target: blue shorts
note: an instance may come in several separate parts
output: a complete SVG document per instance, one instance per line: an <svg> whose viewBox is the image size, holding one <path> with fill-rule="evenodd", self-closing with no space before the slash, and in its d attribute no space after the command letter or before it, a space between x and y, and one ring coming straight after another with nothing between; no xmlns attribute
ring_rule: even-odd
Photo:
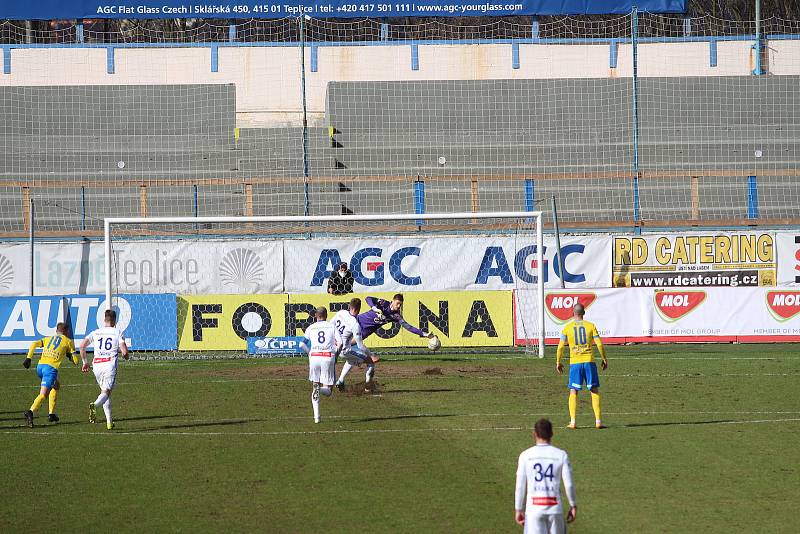
<svg viewBox="0 0 800 534"><path fill-rule="evenodd" d="M41 386L50 389L52 388L56 381L58 376L58 370L50 365L46 364L37 364L37 375L42 379Z"/></svg>
<svg viewBox="0 0 800 534"><path fill-rule="evenodd" d="M569 370L569 389L581 390L584 382L587 390L600 386L599 377L596 364L592 361L587 363L581 363L571 364Z"/></svg>

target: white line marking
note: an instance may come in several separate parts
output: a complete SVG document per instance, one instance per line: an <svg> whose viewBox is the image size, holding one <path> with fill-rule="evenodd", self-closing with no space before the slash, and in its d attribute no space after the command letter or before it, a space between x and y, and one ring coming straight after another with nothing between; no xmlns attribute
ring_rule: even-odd
<svg viewBox="0 0 800 534"><path fill-rule="evenodd" d="M39 436L72 435L117 436L201 436L205 437L224 436L284 436L307 435L336 434L366 434L389 433L433 433L456 432L490 432L513 431L530 431L530 427L479 427L473 428L381 429L349 429L302 431L229 432L200 432L150 431L128 432L120 431L104 432L100 431L94 432L85 431L75 432L32 431L27 429L0 431L0 434L31 434ZM735 421L685 422L667 423L672 426L687 426L700 424L707 425L760 424L790 422L800 422L800 418L787 418L785 419L768 419ZM637 428L625 425L620 425L616 428L635 429Z"/></svg>
<svg viewBox="0 0 800 534"><path fill-rule="evenodd" d="M800 376L800 369L796 372L788 373L670 373L648 374L613 374L603 373L601 377L610 378L704 378L727 377L795 377ZM416 376L398 376L384 375L387 381L414 380L440 380L449 378L487 380L521 380L557 377L557 375L521 375L517 374L505 375L469 375L455 374L427 375L421 374ZM295 377L272 377L202 380L192 376L191 383L237 383L260 382L307 382L307 376L299 374ZM187 384L187 381L166 380L168 381L131 382L117 382L115 386L151 386ZM11 389L36 387L40 382L36 378L31 384L23 385L1 385L0 389ZM73 384L62 384L61 388L96 387L95 382ZM387 392L391 392L390 388Z"/></svg>

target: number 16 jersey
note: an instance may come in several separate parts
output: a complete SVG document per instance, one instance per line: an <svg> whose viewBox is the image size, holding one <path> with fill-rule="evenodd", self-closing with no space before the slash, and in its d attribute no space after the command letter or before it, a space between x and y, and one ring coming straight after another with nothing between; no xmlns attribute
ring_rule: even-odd
<svg viewBox="0 0 800 534"><path fill-rule="evenodd" d="M92 332L85 338L91 342L94 351L93 360L93 366L99 365L116 366L121 343L124 339L124 335L118 328L105 326L97 329Z"/></svg>

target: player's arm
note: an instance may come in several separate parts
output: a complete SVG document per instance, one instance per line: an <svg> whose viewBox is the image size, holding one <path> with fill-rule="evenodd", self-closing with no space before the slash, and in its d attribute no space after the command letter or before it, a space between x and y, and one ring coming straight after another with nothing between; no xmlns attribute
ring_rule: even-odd
<svg viewBox="0 0 800 534"><path fill-rule="evenodd" d="M88 367L89 369L88 363L86 359L86 348L88 347L92 340L91 336L87 336L87 337L83 339L79 348L80 353L80 357L82 364L82 372L88 372Z"/></svg>
<svg viewBox="0 0 800 534"><path fill-rule="evenodd" d="M433 333L424 332L420 329L413 326L402 318L398 321L401 326L407 330L421 337L429 338L433 337Z"/></svg>
<svg viewBox="0 0 800 534"><path fill-rule="evenodd" d="M568 456L565 454L562 470L562 480L570 507L567 516L567 522L571 522L575 520L577 514L576 493L572 478L571 465Z"/></svg>
<svg viewBox="0 0 800 534"><path fill-rule="evenodd" d="M603 344L598 332L595 327L592 334L592 338L602 359L601 366L603 370L608 369L608 362L604 345Z"/></svg>
<svg viewBox="0 0 800 534"><path fill-rule="evenodd" d="M76 348L72 339L67 338L67 357L70 361L76 365L78 365L79 360L79 356L76 352Z"/></svg>
<svg viewBox="0 0 800 534"><path fill-rule="evenodd" d="M368 296L364 299L366 303L375 314L382 320L383 320L389 309L389 301L374 297Z"/></svg>
<svg viewBox="0 0 800 534"><path fill-rule="evenodd" d="M42 348L44 345L44 339L39 339L39 340L32 342L29 347L27 355L24 361L23 360L23 365L26 369L30 368L32 358L36 348Z"/></svg>
<svg viewBox="0 0 800 534"><path fill-rule="evenodd" d="M309 353L310 351L311 342L309 338L305 337L303 337L299 344L300 347L304 352Z"/></svg>
<svg viewBox="0 0 800 534"><path fill-rule="evenodd" d="M527 483L525 467L523 459L521 455L518 461L518 466L516 474L515 499L515 520L517 524L524 525L525 517L525 504L527 488Z"/></svg>
<svg viewBox="0 0 800 534"><path fill-rule="evenodd" d="M556 369L559 374L563 373L563 366L560 362L568 342L566 334L562 331L559 342L556 352Z"/></svg>
<svg viewBox="0 0 800 534"><path fill-rule="evenodd" d="M129 356L129 349L126 342L123 334L121 334L120 339L119 349L122 354L124 359L128 360Z"/></svg>

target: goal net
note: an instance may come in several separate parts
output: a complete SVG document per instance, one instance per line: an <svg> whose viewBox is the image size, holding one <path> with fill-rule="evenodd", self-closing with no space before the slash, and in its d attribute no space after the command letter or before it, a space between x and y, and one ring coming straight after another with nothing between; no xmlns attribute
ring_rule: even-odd
<svg viewBox="0 0 800 534"><path fill-rule="evenodd" d="M391 301L397 293L403 294L403 319L410 325L440 338L442 350L474 349L488 352L518 347L544 357L544 274L542 222L541 212L285 217L111 218L105 220L106 300L118 310L120 326L139 333L128 341L140 357L205 358L298 353L297 340L312 322L315 308L323 306L331 317L353 298L361 298L363 312L369 310L373 298ZM388 323L366 339L367 346L377 351L428 351L428 340L396 323ZM341 294L329 292L329 277L336 278L343 263L352 276L352 289ZM137 327L143 321L152 326Z"/></svg>

